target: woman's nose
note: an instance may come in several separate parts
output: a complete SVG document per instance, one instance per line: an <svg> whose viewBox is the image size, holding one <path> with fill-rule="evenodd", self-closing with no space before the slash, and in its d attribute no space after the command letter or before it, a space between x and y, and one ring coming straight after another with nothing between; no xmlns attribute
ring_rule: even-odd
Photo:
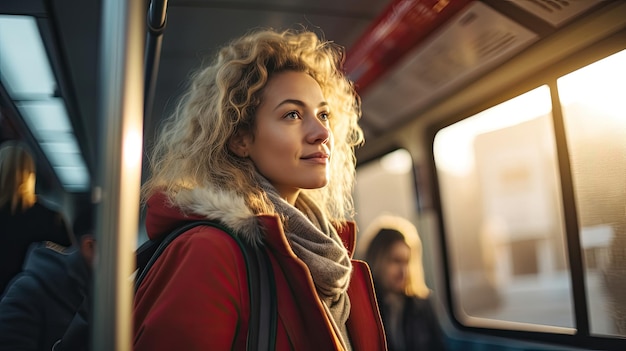
<svg viewBox="0 0 626 351"><path fill-rule="evenodd" d="M330 135L330 129L327 121L320 120L318 117L310 119L311 123L309 123L309 129L307 135L307 140L312 143L327 143L329 139Z"/></svg>

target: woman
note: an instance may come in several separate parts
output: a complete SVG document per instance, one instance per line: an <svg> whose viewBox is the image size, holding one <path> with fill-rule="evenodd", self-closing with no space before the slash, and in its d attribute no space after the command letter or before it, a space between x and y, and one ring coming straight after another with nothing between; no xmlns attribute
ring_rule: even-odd
<svg viewBox="0 0 626 351"><path fill-rule="evenodd" d="M395 216L385 215L379 217L369 226L365 233L365 238L371 238L366 250L365 259L371 266L380 310L385 328L389 350L397 351L402 350L412 351L427 350L445 350L443 335L440 328L429 296L430 291L425 283L422 262L422 245L415 226L405 219Z"/></svg>
<svg viewBox="0 0 626 351"><path fill-rule="evenodd" d="M176 112L164 127L152 155L151 176L142 189L148 206L146 225L150 239L159 238L188 221L203 218L218 221L233 230L238 236L268 253L274 275L278 305L276 350L385 350L386 345L368 268L364 263L351 261L355 240L355 226L347 221L352 212L351 191L355 173L353 148L364 140L357 122L361 110L358 97L341 70L342 49L308 32L262 30L250 33L225 46L212 64L197 73ZM243 256L235 241L222 230L200 225L190 230L173 241L150 270L137 291L134 309L135 331L134 350L245 350L249 316L249 300Z"/></svg>
<svg viewBox="0 0 626 351"><path fill-rule="evenodd" d="M41 241L51 241L64 246L71 246L71 237L63 217L60 213L50 209L39 202L35 193L36 176L35 163L28 149L20 141L5 141L0 148L0 256L1 260L0 269L0 295L2 295L10 281L21 271L28 248L30 244Z"/></svg>

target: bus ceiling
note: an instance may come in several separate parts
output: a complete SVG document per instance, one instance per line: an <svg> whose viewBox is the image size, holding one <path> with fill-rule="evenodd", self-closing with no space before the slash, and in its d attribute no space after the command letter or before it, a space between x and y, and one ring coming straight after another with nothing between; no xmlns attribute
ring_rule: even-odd
<svg viewBox="0 0 626 351"><path fill-rule="evenodd" d="M225 3L155 0L147 4L144 74L144 120L145 144L150 142L162 116L167 114L181 90L183 81L202 56L212 51L230 35L239 35L242 30L262 26L285 27L304 21L327 37L348 48L344 69L354 81L363 101L362 125L367 137L373 137L394 128L433 105L439 97L452 93L487 71L493 69L531 45L550 35L582 14L608 3L600 0L577 1L553 8L554 2L535 1L463 0L369 0L366 7L359 1L323 1L315 5L290 4L280 5L273 1ZM64 0L60 1L27 0L0 2L0 13L4 19L17 16L26 17L38 28L56 81L46 96L56 98L61 103L55 109L65 110L67 123L76 140L65 150L79 150L76 160L84 170L79 178L59 173L63 167L54 164L54 160L66 159L45 148L49 144L25 121L33 110L24 107L23 97L13 94L6 72L13 72L11 68L3 67L2 83L3 105L11 106L15 113L7 113L22 134L34 136L30 143L37 143L63 187L69 191L84 191L95 168L98 153L94 142L98 137L99 128L97 87L101 23L103 15L102 1ZM10 30L2 30L2 37L10 34ZM7 48L2 55L13 52Z"/></svg>

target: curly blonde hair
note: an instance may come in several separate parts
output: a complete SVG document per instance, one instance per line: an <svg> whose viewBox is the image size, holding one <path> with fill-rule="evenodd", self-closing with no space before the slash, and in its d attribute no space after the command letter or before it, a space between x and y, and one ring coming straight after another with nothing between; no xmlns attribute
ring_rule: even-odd
<svg viewBox="0 0 626 351"><path fill-rule="evenodd" d="M212 186L234 192L244 198L249 208L256 214L276 212L266 194L256 185L254 164L248 159L237 157L228 148L229 139L238 131L253 131L255 126L255 112L261 102L261 94L269 79L276 73L290 71L307 73L316 80L333 111L333 118L330 123L334 144L333 156L331 160L331 177L326 187L318 189L303 189L320 207L331 221L339 222L353 217L352 189L355 177L355 164L354 147L363 142L363 133L357 123L361 113L360 100L352 83L346 77L341 67L344 56L343 48L331 42L322 40L313 32L288 30L280 32L266 29L253 31L223 47L212 63L194 74L189 88L180 101L175 111L165 123L154 147L151 157L151 176L142 188L143 201L156 192L164 192L173 202L178 192L199 187Z"/></svg>

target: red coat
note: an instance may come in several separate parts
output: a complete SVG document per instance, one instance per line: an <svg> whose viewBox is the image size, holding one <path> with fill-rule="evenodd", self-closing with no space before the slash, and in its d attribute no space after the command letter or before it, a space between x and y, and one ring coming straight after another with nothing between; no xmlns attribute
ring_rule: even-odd
<svg viewBox="0 0 626 351"><path fill-rule="evenodd" d="M171 350L245 350L249 313L249 300L245 262L239 246L227 233L213 227L199 226L188 231L172 242L149 272L136 294L134 306L134 349L138 351ZM317 295L308 267L292 252L277 216L265 215L256 218L265 230L265 241L275 277L278 311L276 350L320 351L318 350L344 350ZM353 260L353 273L348 292L351 303L351 312L347 325L353 350L386 350L386 344L369 269L364 262ZM186 222L204 216L186 216L177 209L167 206L164 196L158 195L150 199L146 226L151 239L164 235ZM348 224L337 231L352 256L356 238L354 224Z"/></svg>

